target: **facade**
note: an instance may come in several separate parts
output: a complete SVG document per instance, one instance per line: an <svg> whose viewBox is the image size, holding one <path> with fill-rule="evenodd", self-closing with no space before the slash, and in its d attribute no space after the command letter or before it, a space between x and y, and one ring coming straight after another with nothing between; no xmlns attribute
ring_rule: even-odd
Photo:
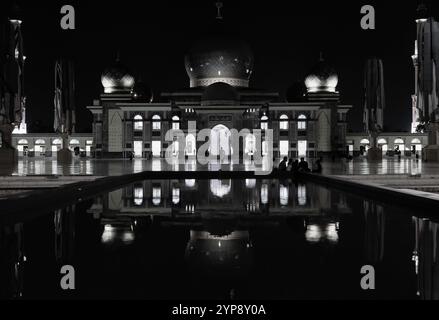
<svg viewBox="0 0 439 320"><path fill-rule="evenodd" d="M338 82L338 74L322 59L311 71L305 82L308 91L287 102L282 101L279 93L250 88L250 80L253 69L253 54L244 42L226 39L220 39L210 46L211 42L199 44L186 57L186 68L190 81L188 88L174 92L162 92L157 102L152 102L151 96L145 88L137 86L131 73L119 61L102 73L103 94L88 108L93 114L93 153L95 157L114 158L125 158L131 155L140 158L161 158L171 156L195 157L199 149L206 141L198 141L197 134L204 129L211 129L209 154L216 156L221 154L232 156L239 152L239 156L250 155L261 150L263 155L267 155L267 142L264 137L257 146L254 135L248 134L240 146L240 151L234 150L230 142L231 130L262 130L262 136L267 129L273 129L273 149L275 157L306 157L311 158L323 156L343 155L346 150L347 113L353 106L340 105L340 96L336 89ZM186 142L183 150L178 143L165 138L170 129L184 131Z"/></svg>

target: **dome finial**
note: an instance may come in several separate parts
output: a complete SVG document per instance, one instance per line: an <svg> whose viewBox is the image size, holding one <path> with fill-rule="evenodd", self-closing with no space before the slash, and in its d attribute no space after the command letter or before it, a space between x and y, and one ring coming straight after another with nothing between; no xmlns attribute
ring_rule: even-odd
<svg viewBox="0 0 439 320"><path fill-rule="evenodd" d="M216 19L222 20L223 18L221 9L224 7L222 6L224 6L222 1L217 1L215 5L216 5L217 11L217 15Z"/></svg>

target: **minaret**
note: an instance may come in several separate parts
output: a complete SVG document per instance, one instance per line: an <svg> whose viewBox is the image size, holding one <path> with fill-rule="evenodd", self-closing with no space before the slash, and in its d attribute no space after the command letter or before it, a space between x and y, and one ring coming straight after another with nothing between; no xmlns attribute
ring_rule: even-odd
<svg viewBox="0 0 439 320"><path fill-rule="evenodd" d="M7 19L1 34L3 37L1 45L4 56L0 57L0 70L3 81L0 84L0 130L2 142L0 161L7 163L15 163L17 156L17 151L12 145L12 134L14 130L22 121L25 101L24 92L24 64L25 58L23 52L23 40L21 30L22 20L20 16L18 7L15 5L10 12Z"/></svg>
<svg viewBox="0 0 439 320"><path fill-rule="evenodd" d="M427 22L428 16L428 10L425 4L421 3L418 7L416 16L417 32L417 38L418 38L415 42L414 54L412 55L412 59L414 67L415 75L415 91L412 97L412 119L411 132L415 134L418 130L418 127L421 123L421 110L420 105L418 105L418 98L420 93L419 86L420 73L418 45L419 36L425 22Z"/></svg>
<svg viewBox="0 0 439 320"><path fill-rule="evenodd" d="M384 77L383 63L381 59L375 58L369 58L366 63L364 75L364 126L365 132L371 137L371 148L368 152L368 156L369 160L378 160L382 158L382 150L378 147L377 142L378 134L383 131L385 102Z"/></svg>
<svg viewBox="0 0 439 320"><path fill-rule="evenodd" d="M364 77L364 125L365 131L369 134L382 131L384 122L385 97L384 84L384 73L382 60L377 58L369 58L366 63Z"/></svg>
<svg viewBox="0 0 439 320"><path fill-rule="evenodd" d="M414 58L416 82L415 95L413 99L415 101L417 110L419 114L419 120L425 127L425 131L429 133L429 142L423 153L424 159L428 161L439 161L439 99L438 95L439 91L439 23L429 14L426 5L422 4L418 7L416 20L417 28L417 38Z"/></svg>

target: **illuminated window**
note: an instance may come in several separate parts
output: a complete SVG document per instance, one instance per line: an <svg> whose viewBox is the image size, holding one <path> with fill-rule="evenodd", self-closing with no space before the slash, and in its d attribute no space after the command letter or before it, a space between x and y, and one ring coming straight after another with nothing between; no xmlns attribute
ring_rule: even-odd
<svg viewBox="0 0 439 320"><path fill-rule="evenodd" d="M245 153L249 155L254 155L256 152L256 137L252 134L250 134L246 136Z"/></svg>
<svg viewBox="0 0 439 320"><path fill-rule="evenodd" d="M28 144L28 140L24 139L20 140L19 140L18 144L21 145L27 145Z"/></svg>
<svg viewBox="0 0 439 320"><path fill-rule="evenodd" d="M195 135L189 134L186 138L186 154L189 156L195 156L196 152L196 140L194 136Z"/></svg>
<svg viewBox="0 0 439 320"><path fill-rule="evenodd" d="M305 185L299 185L297 189L297 193L298 201L299 206L304 206L307 204L307 200L306 187Z"/></svg>
<svg viewBox="0 0 439 320"><path fill-rule="evenodd" d="M268 204L269 200L269 189L268 184L263 184L261 188L261 203L264 204Z"/></svg>
<svg viewBox="0 0 439 320"><path fill-rule="evenodd" d="M280 200L280 204L283 206L287 206L289 201L289 192L288 187L281 185L280 188L279 194Z"/></svg>
<svg viewBox="0 0 439 320"><path fill-rule="evenodd" d="M289 124L288 119L289 119L287 115L281 115L280 120L280 130L288 130L289 128Z"/></svg>
<svg viewBox="0 0 439 320"><path fill-rule="evenodd" d="M261 116L261 130L268 130L268 118L267 116L263 116L262 118Z"/></svg>
<svg viewBox="0 0 439 320"><path fill-rule="evenodd" d="M367 139L362 139L360 142L360 144L369 145L370 143L371 142Z"/></svg>
<svg viewBox="0 0 439 320"><path fill-rule="evenodd" d="M134 204L137 206L142 206L143 204L144 199L144 195L143 186L136 186L134 189Z"/></svg>
<svg viewBox="0 0 439 320"><path fill-rule="evenodd" d="M137 114L134 118L134 130L137 131L142 131L143 129L143 120L142 116L138 115Z"/></svg>
<svg viewBox="0 0 439 320"><path fill-rule="evenodd" d="M281 157L282 156L288 156L289 154L289 141L287 140L283 140L281 141L280 142L279 149Z"/></svg>
<svg viewBox="0 0 439 320"><path fill-rule="evenodd" d="M172 119L172 129L175 130L179 130L180 128L180 118L178 116L174 116Z"/></svg>
<svg viewBox="0 0 439 320"><path fill-rule="evenodd" d="M180 203L180 189L178 188L173 188L172 193L172 201L174 205L176 205Z"/></svg>
<svg viewBox="0 0 439 320"><path fill-rule="evenodd" d="M161 203L161 188L159 187L155 187L153 188L153 192L152 201L154 206L159 206Z"/></svg>
<svg viewBox="0 0 439 320"><path fill-rule="evenodd" d="M306 130L307 128L307 117L303 114L298 117L299 121L298 122L298 130Z"/></svg>
<svg viewBox="0 0 439 320"><path fill-rule="evenodd" d="M154 131L155 130L161 130L161 117L157 115L154 115L152 119L153 121L152 126Z"/></svg>

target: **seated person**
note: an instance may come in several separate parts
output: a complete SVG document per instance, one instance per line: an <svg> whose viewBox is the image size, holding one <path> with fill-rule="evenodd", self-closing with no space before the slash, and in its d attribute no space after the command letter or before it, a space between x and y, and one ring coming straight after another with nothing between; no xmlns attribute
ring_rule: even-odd
<svg viewBox="0 0 439 320"><path fill-rule="evenodd" d="M279 167L279 171L286 171L287 169L287 164L288 158L286 157L285 156L281 162L280 161Z"/></svg>
<svg viewBox="0 0 439 320"><path fill-rule="evenodd" d="M301 160L299 164L299 172L310 172L309 165L307 161L305 161L305 158L301 158Z"/></svg>

